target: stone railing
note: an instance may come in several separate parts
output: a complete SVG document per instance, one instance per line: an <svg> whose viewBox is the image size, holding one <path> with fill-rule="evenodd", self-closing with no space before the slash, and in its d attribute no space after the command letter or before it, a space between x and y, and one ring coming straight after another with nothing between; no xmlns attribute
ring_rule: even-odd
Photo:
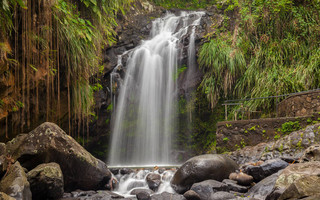
<svg viewBox="0 0 320 200"><path fill-rule="evenodd" d="M317 91L313 91L292 95L288 97L279 103L278 108L278 116L281 117L294 117L312 115L316 113L320 112L320 90L315 90Z"/></svg>

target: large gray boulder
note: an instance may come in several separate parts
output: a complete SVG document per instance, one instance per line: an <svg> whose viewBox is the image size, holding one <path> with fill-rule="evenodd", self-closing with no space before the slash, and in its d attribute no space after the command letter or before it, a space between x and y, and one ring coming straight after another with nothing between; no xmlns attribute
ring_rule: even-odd
<svg viewBox="0 0 320 200"><path fill-rule="evenodd" d="M191 188L192 191L196 192L199 196L201 200L210 200L213 196L214 193L218 191L228 191L228 186L225 184L221 182L214 180L208 180L193 184Z"/></svg>
<svg viewBox="0 0 320 200"><path fill-rule="evenodd" d="M288 166L287 168L283 170L277 179L274 188L273 192L268 196L273 197L267 199L298 199L304 197L312 196L320 194L320 162L316 161L318 162L313 162L293 164Z"/></svg>
<svg viewBox="0 0 320 200"><path fill-rule="evenodd" d="M246 194L246 196L248 196L259 199L264 199L274 191L275 184L281 172L280 170L279 172L272 175L264 179L252 187Z"/></svg>
<svg viewBox="0 0 320 200"><path fill-rule="evenodd" d="M17 200L30 200L32 199L32 195L30 189L30 185L28 181L25 173L19 162L17 161L11 166L9 168L6 175L3 177L0 183L0 191L3 192Z"/></svg>
<svg viewBox="0 0 320 200"><path fill-rule="evenodd" d="M59 164L63 173L65 189L67 191L72 191L76 189L89 190L93 190L104 189L106 184L108 183L111 177L111 173L108 169L105 163L95 158L71 137L64 132L60 127L53 123L45 122L29 133L20 135L6 144L8 154L12 155L12 159L20 161L21 165L29 170L31 170L40 164L45 163L54 162Z"/></svg>
<svg viewBox="0 0 320 200"><path fill-rule="evenodd" d="M195 183L210 179L221 181L228 178L230 173L231 173L238 169L238 165L234 161L227 157L223 155L211 154L205 154L207 155L202 155L194 157L185 162L176 172L173 177L171 181L171 185L176 192L182 194L191 188L191 186Z"/></svg>
<svg viewBox="0 0 320 200"><path fill-rule="evenodd" d="M311 197L320 194L320 177L318 176L307 176L298 179L293 182L290 186L286 188L279 198L279 200L292 199L300 199L304 197Z"/></svg>
<svg viewBox="0 0 320 200"><path fill-rule="evenodd" d="M50 163L46 164L42 164L38 166L27 174L28 180L29 181L34 200L51 199L58 199L62 197L64 192L63 175L59 165L55 163Z"/></svg>
<svg viewBox="0 0 320 200"><path fill-rule="evenodd" d="M289 165L288 163L278 158L278 159L267 160L267 161L260 165L255 165L257 166L252 165L248 165L245 169L244 172L253 177L255 182L258 182L267 177L285 168Z"/></svg>
<svg viewBox="0 0 320 200"><path fill-rule="evenodd" d="M304 152L303 156L301 158L302 163L304 161L308 162L313 161L320 161L320 145L318 144L314 145L313 145L307 148Z"/></svg>
<svg viewBox="0 0 320 200"><path fill-rule="evenodd" d="M173 194L166 192L164 192L164 193L152 195L151 198L151 200L185 200L187 199L183 196L178 194Z"/></svg>

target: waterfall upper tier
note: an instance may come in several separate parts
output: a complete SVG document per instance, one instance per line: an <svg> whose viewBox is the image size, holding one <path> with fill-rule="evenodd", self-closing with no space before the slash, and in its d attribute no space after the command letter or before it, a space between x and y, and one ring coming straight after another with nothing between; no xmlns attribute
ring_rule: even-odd
<svg viewBox="0 0 320 200"><path fill-rule="evenodd" d="M189 49L188 55L193 57L187 60L195 66L194 34L194 30L199 24L204 12L183 12L178 16L169 13L165 17L157 19L153 21L149 40L142 41L140 45L134 49L124 54L129 57L124 65L122 62L122 56L119 57L117 67L123 67L125 72L125 76L123 81L116 83L120 85L120 91L118 97L113 99L113 103L115 107L114 113L111 146L109 157L109 164L114 165L139 165L162 164L167 165L174 162L171 158L172 141L176 126L175 119L176 110L177 86L176 80L177 70L180 64L178 58L182 54L180 46L190 30L193 33L189 37ZM113 77L117 76L117 68L111 75L111 85L113 83ZM194 66L187 66L191 70ZM113 84L111 88L113 91Z"/></svg>

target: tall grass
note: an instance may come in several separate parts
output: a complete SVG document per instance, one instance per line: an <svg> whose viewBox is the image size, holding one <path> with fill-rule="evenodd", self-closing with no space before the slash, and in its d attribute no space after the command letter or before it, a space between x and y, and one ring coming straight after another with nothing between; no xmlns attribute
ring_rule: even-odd
<svg viewBox="0 0 320 200"><path fill-rule="evenodd" d="M249 98L271 96L312 89L320 87L320 78L319 74L320 66L319 45L320 47L320 5L318 0L306 1L301 2L288 0L275 1L267 0L260 1L239 0L235 6L234 1L231 7L234 8L233 12L241 14L236 23L240 23L238 37L232 37L233 33L224 32L223 34L217 35L207 43L202 46L199 56L199 62L203 69L207 69L202 85L206 91L211 91L219 94L214 94L217 98L209 98L213 106L221 97L236 98ZM244 65L233 65L238 68L232 70L237 72L237 76L229 76L226 81L226 73L219 68L217 63L224 63L227 65L225 57L218 56L229 51L233 43L237 43L237 51L235 51L239 58L244 57ZM275 104L274 100L269 99L247 102L247 106L253 110L258 109L271 109ZM233 86L228 90L224 89L225 83ZM233 67L229 63L226 69ZM225 31L225 26L220 29ZM227 35L225 38L219 35ZM222 42L229 45L221 45ZM213 58L217 61L212 62ZM232 40L232 43L226 42ZM208 80L211 84L207 84Z"/></svg>

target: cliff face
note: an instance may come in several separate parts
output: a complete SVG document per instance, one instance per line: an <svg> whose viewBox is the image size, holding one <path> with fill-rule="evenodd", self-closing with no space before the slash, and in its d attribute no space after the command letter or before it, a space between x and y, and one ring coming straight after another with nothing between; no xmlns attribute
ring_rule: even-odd
<svg viewBox="0 0 320 200"><path fill-rule="evenodd" d="M107 155L108 145L108 140L110 136L112 120L111 116L112 116L113 107L111 97L112 94L117 97L120 87L121 82L125 75L125 65L128 59L127 55L122 56L122 66L115 68L118 63L118 56L122 55L125 52L130 51L139 45L142 40L149 38L153 20L163 16L168 12L173 13L178 15L182 10L175 9L169 10L165 10L162 8L153 6L148 3L140 3L128 13L127 12L126 17L121 17L121 21L117 29L118 36L118 40L117 44L105 50L103 57L105 68L104 74L101 80L102 86L102 90L95 93L96 104L95 109L97 116L95 121L91 124L90 133L93 137L87 148L92 152L96 152L96 156L103 156ZM184 37L182 42L179 47L183 51L178 61L179 65L178 67L185 67L186 69L177 77L178 87L178 93L179 97L189 100L198 87L201 82L203 74L197 65L196 66L192 73L188 73L188 57L189 39L192 32L192 27ZM212 26L220 27L223 18L220 12L214 7L204 11L206 12L202 19L199 28L196 29L195 34L195 41L196 55L199 48L204 41L207 34L213 30ZM114 69L119 75L113 77L113 84L111 89L110 79L110 75ZM184 116L178 119L184 121Z"/></svg>
<svg viewBox="0 0 320 200"><path fill-rule="evenodd" d="M143 40L149 38L153 20L162 16L169 12L178 14L182 11L177 9L167 10L153 5L145 0L137 0L125 15L118 14L117 19L118 25L115 29L117 42L111 46L107 46L100 56L104 67L101 75L96 74L89 79L97 80L100 86L94 94L94 112L89 119L80 116L80 124L79 118L73 119L74 115L70 114L69 101L68 97L73 98L72 94L68 94L69 89L66 68L62 63L56 68L50 68L51 64L55 63L60 54L56 50L48 51L45 45L49 45L53 49L58 48L59 44L55 41L57 32L47 32L42 27L58 26L47 17L52 13L52 4L43 4L36 5L29 3L32 9L26 11L21 8L18 12L18 18L14 25L20 28L10 36L1 35L0 62L0 127L0 141L6 141L23 132L28 132L45 121L55 122L66 131L70 130L74 137L85 135L87 120L90 133L90 142L86 145L90 150L91 146L97 147L96 143L101 143L101 149L96 151L102 155L100 151L106 151L110 132L111 116L113 109L111 103L111 90L117 95L119 88L116 84L110 87L110 74L117 64L118 56L133 49ZM219 27L222 21L222 13L213 7L206 10L206 15L202 18L200 28L196 30L195 36L196 40L195 44L196 52L207 34L212 31L212 26ZM177 77L179 92L179 96L189 99L192 93L198 86L202 79L202 72L198 68L187 76L187 69ZM184 43L180 47L183 53L179 59L179 65L189 67L187 62L189 38L192 30L190 29L184 39ZM52 43L41 43L40 38L32 38L24 29L41 34L46 38L52 39ZM23 17L27 17L24 25L18 22ZM125 71L120 68L120 73L123 79ZM127 59L124 55L123 61L124 65ZM69 121L71 121L71 129L69 129ZM21 59L25 57L29 59Z"/></svg>

